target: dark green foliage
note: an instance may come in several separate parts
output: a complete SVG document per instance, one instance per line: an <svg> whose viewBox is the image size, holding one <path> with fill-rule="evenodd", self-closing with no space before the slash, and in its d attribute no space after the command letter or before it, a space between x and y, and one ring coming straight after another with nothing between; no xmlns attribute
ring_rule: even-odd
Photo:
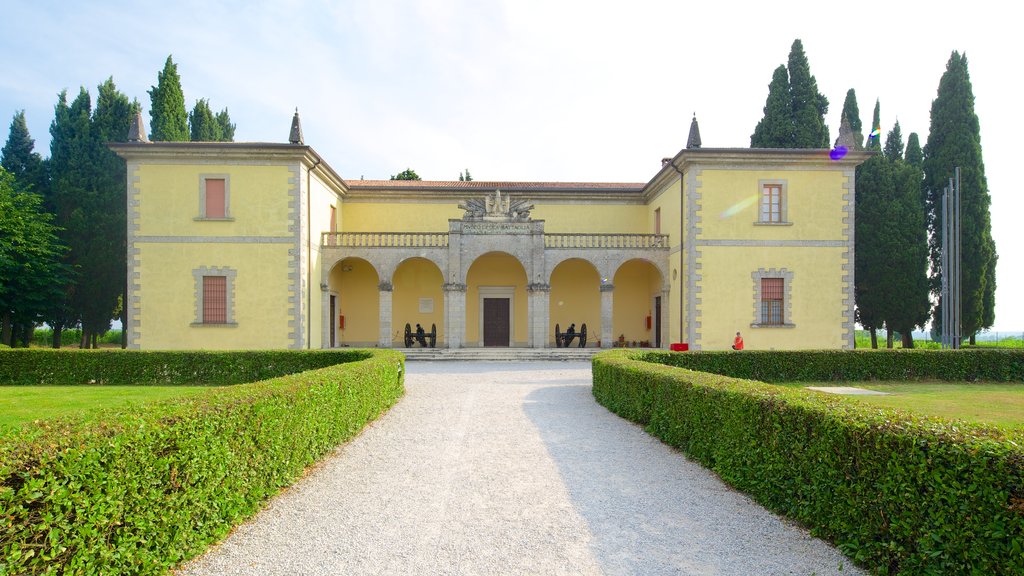
<svg viewBox="0 0 1024 576"><path fill-rule="evenodd" d="M30 327L44 318L51 298L57 298L67 272L61 261L65 249L59 242L52 221L52 216L42 207L42 197L31 192L16 190L14 177L0 166L0 324L0 343L9 345L24 334L24 326ZM22 327L21 334L16 334L18 325Z"/></svg>
<svg viewBox="0 0 1024 576"><path fill-rule="evenodd" d="M887 270L883 263L889 249L885 242L885 228L887 220L885 195L892 189L893 184L891 168L883 156L873 156L857 168L855 187L855 203L857 207L854 238L855 244L855 297L857 322L870 331L881 329L884 324L884 308L890 295L884 288Z"/></svg>
<svg viewBox="0 0 1024 576"><path fill-rule="evenodd" d="M11 124L8 138L0 153L0 165L14 177L17 187L22 190L28 190L41 194L45 185L45 176L42 157L34 149L34 141L31 137L28 130L24 110L16 112Z"/></svg>
<svg viewBox="0 0 1024 576"><path fill-rule="evenodd" d="M227 107L216 114L215 118L221 129L221 141L233 143L236 125L231 122Z"/></svg>
<svg viewBox="0 0 1024 576"><path fill-rule="evenodd" d="M961 168L961 331L966 337L994 323L995 269L996 248L991 234L990 199L982 156L979 121L974 109L974 98L965 56L953 51L940 82L936 99L932 103L930 132L924 150L924 167L933 278L932 289L937 296L940 289L942 216L941 211L942 193L957 166ZM940 322L943 303L939 302L934 311L933 323Z"/></svg>
<svg viewBox="0 0 1024 576"><path fill-rule="evenodd" d="M769 92L764 109L764 117L759 121L751 138L751 148L793 148L793 117L789 92L789 83L788 76L785 66L781 65L774 72L769 88Z"/></svg>
<svg viewBox="0 0 1024 576"><path fill-rule="evenodd" d="M389 180L421 180L420 176L413 170L408 168L396 175L392 175Z"/></svg>
<svg viewBox="0 0 1024 576"><path fill-rule="evenodd" d="M1024 436L1022 432L909 415L898 411L873 408L845 398L659 364L672 362L704 367L712 364L731 374L768 373L786 380L816 379L843 372L854 379L895 377L907 367L960 380L971 365L983 372L991 357L973 356L976 352L868 352L720 353L676 354L614 351L594 357L593 392L598 402L624 417L646 426L649 432L716 472L721 478L769 508L809 526L814 535L832 540L845 554L879 574L1024 574ZM1012 365L1020 378L1024 353L999 356L1002 369ZM949 372L912 359L926 356L938 360Z"/></svg>
<svg viewBox="0 0 1024 576"><path fill-rule="evenodd" d="M184 97L177 69L177 65L173 63L172 57L168 56L162 71L158 73L158 83L149 90L151 101L150 114L151 118L150 127L150 141L189 141L189 129Z"/></svg>
<svg viewBox="0 0 1024 576"><path fill-rule="evenodd" d="M904 148L900 126L898 120L894 124L893 129L888 133L883 152L886 158L893 161L903 159L903 152Z"/></svg>
<svg viewBox="0 0 1024 576"><path fill-rule="evenodd" d="M848 90L844 103L841 115L841 118L847 118L857 143L857 148L862 147L864 139L862 128L862 121L860 117L859 109L856 97L855 90L852 88Z"/></svg>
<svg viewBox="0 0 1024 576"><path fill-rule="evenodd" d="M917 133L911 133L908 138L906 149L904 156L906 162L911 165L919 169L923 169L923 151L922 151Z"/></svg>
<svg viewBox="0 0 1024 576"><path fill-rule="evenodd" d="M473 181L473 178L468 168L464 170L464 174L460 174L460 181L464 181L469 182Z"/></svg>
<svg viewBox="0 0 1024 576"><path fill-rule="evenodd" d="M876 98L876 104L874 108L872 124L871 128L865 148L871 150L881 150L881 138L880 115L880 101Z"/></svg>
<svg viewBox="0 0 1024 576"><path fill-rule="evenodd" d="M886 286L889 299L884 308L883 317L888 328L902 333L904 347L913 347L911 335L914 328L924 326L929 319L931 304L929 298L927 229L925 209L921 193L922 172L920 168L904 161L885 159L890 163L892 172L892 184L891 195L886 199L885 230L884 238L889 248L884 255Z"/></svg>
<svg viewBox="0 0 1024 576"><path fill-rule="evenodd" d="M792 148L830 148L830 141L827 127L823 121L828 109L828 100L818 90L815 77L811 75L808 61L803 49L802 42L798 39L793 42L788 61L789 84L794 130L794 138Z"/></svg>
<svg viewBox="0 0 1024 576"><path fill-rule="evenodd" d="M190 137L192 142L214 142L221 141L223 136L221 125L215 117L206 99L201 99L196 102L194 109L189 113Z"/></svg>
<svg viewBox="0 0 1024 576"><path fill-rule="evenodd" d="M325 355L334 359L327 367L249 384L217 389L196 396L98 413L86 422L83 417L59 419L23 427L0 439L0 508L5 511L0 527L0 574L159 574L197 554L227 534L233 526L255 513L264 501L301 476L303 470L344 441L353 437L369 422L393 405L403 393L403 365L401 353L390 351L294 354L319 364ZM127 354L91 353L98 357L116 358ZM237 353L222 353L224 365Z"/></svg>

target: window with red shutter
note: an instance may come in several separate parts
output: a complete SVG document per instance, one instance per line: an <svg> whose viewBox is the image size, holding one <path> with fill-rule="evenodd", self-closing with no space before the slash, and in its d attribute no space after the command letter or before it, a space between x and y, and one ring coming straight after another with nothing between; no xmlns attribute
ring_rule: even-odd
<svg viewBox="0 0 1024 576"><path fill-rule="evenodd" d="M780 325L784 324L783 312L784 292L784 278L761 278L761 325Z"/></svg>
<svg viewBox="0 0 1024 576"><path fill-rule="evenodd" d="M221 178L209 178L205 180L205 207L204 218L226 218L226 207L225 180Z"/></svg>
<svg viewBox="0 0 1024 576"><path fill-rule="evenodd" d="M223 324L227 322L227 278L224 276L203 276L203 311L202 322L208 324Z"/></svg>

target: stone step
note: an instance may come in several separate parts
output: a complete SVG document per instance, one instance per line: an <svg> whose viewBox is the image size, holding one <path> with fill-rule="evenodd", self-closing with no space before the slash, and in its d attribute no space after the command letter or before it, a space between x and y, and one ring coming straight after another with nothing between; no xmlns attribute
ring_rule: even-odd
<svg viewBox="0 0 1024 576"><path fill-rule="evenodd" d="M593 355L602 350L597 348L560 348L546 349L522 348L495 348L428 349L418 348L400 349L406 356L406 361L512 361L516 362L531 361L590 361Z"/></svg>

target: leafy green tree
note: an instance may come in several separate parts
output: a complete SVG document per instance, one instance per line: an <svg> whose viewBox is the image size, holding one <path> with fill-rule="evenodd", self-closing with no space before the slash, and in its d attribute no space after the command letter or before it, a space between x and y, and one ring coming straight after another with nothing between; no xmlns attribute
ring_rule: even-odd
<svg viewBox="0 0 1024 576"><path fill-rule="evenodd" d="M151 118L150 127L151 131L150 140L155 141L189 141L190 135L184 97L176 65L169 55L162 71L158 73L157 85L151 88L148 92L151 98L150 114Z"/></svg>
<svg viewBox="0 0 1024 576"><path fill-rule="evenodd" d="M828 148L830 144L829 134L824 118L828 110L828 100L818 90L815 77L810 73L809 64L800 40L796 39L792 45L788 61L789 89L793 117L794 133L793 148Z"/></svg>
<svg viewBox="0 0 1024 576"><path fill-rule="evenodd" d="M221 129L221 141L228 142L234 142L234 137L236 125L231 122L227 107L216 114L216 120Z"/></svg>
<svg viewBox="0 0 1024 576"><path fill-rule="evenodd" d="M847 93L841 115L841 119L846 118L852 131L857 144L857 148L862 148L864 139L862 129L862 122L860 116L855 90L852 87Z"/></svg>
<svg viewBox="0 0 1024 576"><path fill-rule="evenodd" d="M758 123L751 137L751 148L793 148L793 118L790 104L788 75L784 65L780 65L774 72L772 80L769 86L769 92L764 109L764 116Z"/></svg>
<svg viewBox="0 0 1024 576"><path fill-rule="evenodd" d="M908 138L906 150L904 156L907 163L920 169L923 167L923 152L921 148L918 135L916 132L912 132Z"/></svg>
<svg viewBox="0 0 1024 576"><path fill-rule="evenodd" d="M898 119L893 128L888 134L883 152L886 157L891 160L903 160L903 146L901 130Z"/></svg>
<svg viewBox="0 0 1024 576"><path fill-rule="evenodd" d="M969 335L973 343L975 333L992 325L995 319L995 272L996 248L991 233L990 198L983 163L979 121L974 109L974 98L966 56L954 51L940 80L936 98L932 104L929 136L924 149L924 185L927 202L933 293L940 294L942 229L941 196L957 166L961 169L961 203L960 207L961 229L961 334ZM934 311L933 325L941 325L942 308L946 303L940 300Z"/></svg>
<svg viewBox="0 0 1024 576"><path fill-rule="evenodd" d="M396 175L392 175L389 180L421 180L420 176L413 170L408 168Z"/></svg>
<svg viewBox="0 0 1024 576"><path fill-rule="evenodd" d="M68 269L60 262L64 247L59 244L52 221L52 216L43 208L41 196L16 189L14 176L0 166L0 343L10 346L15 343L15 326L33 326L44 319L51 300L60 296ZM19 330L23 345L27 345L23 330Z"/></svg>
<svg viewBox="0 0 1024 576"><path fill-rule="evenodd" d="M12 175L21 189L31 188L35 193L42 193L45 185L45 176L42 158L34 149L34 141L31 137L28 130L24 110L16 112L12 121L8 138L0 153L0 165Z"/></svg>
<svg viewBox="0 0 1024 576"><path fill-rule="evenodd" d="M221 141L223 137L222 127L215 117L206 99L199 99L196 103L194 108L189 114L190 135L191 141L198 142L214 142Z"/></svg>

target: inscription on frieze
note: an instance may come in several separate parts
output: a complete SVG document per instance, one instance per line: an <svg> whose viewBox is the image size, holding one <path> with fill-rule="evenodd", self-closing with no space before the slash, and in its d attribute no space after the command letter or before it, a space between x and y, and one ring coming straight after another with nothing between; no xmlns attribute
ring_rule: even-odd
<svg viewBox="0 0 1024 576"><path fill-rule="evenodd" d="M526 235L531 233L533 227L531 223L526 222L522 223L502 222L480 222L466 221L462 223L462 233L467 234L490 235L500 235L515 234Z"/></svg>

